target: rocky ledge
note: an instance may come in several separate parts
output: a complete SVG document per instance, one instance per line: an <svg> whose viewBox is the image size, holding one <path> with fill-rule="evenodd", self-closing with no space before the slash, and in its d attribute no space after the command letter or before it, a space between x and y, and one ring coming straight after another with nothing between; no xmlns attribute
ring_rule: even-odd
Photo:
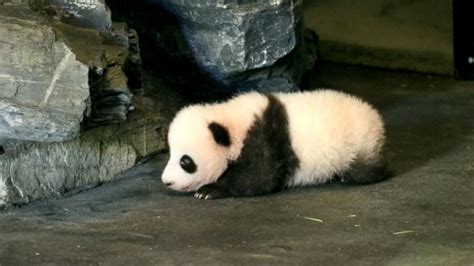
<svg viewBox="0 0 474 266"><path fill-rule="evenodd" d="M115 23L110 20L110 11L103 1L0 1L0 103L0 206L24 204L34 200L53 196L114 180L118 174L132 167L141 159L164 148L161 116L140 103L146 101L148 96L143 95L137 34L124 23ZM90 12L90 20L85 19ZM74 8L82 10L76 13Z"/></svg>

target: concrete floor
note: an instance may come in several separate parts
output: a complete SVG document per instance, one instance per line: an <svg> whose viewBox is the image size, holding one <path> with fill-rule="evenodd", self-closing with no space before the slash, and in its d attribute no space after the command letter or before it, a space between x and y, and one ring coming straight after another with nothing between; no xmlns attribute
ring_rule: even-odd
<svg viewBox="0 0 474 266"><path fill-rule="evenodd" d="M310 81L311 86L337 87L364 97L380 109L387 123L391 167L395 175L389 181L365 186L346 186L335 184L292 190L266 197L205 201L167 191L158 181L164 158L160 156L128 172L122 180L61 199L38 202L22 208L0 212L0 265L69 264L147 265L180 264L213 265L236 264L257 265L276 264L349 265L474 265L474 82L455 82L450 78L337 65L322 65Z"/></svg>

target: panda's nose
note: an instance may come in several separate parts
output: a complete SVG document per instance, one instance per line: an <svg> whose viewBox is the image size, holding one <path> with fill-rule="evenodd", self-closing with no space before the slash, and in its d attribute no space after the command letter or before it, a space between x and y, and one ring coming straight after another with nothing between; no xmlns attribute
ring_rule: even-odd
<svg viewBox="0 0 474 266"><path fill-rule="evenodd" d="M165 185L168 186L168 187L173 185L175 183L173 182L166 182Z"/></svg>

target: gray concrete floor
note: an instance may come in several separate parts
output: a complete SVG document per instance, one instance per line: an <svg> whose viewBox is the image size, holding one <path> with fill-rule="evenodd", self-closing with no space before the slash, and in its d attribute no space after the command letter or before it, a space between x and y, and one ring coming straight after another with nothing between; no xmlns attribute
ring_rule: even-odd
<svg viewBox="0 0 474 266"><path fill-rule="evenodd" d="M388 147L394 178L381 183L363 186L346 186L334 184L291 190L270 196L209 201L196 200L191 196L169 192L161 185L159 178L164 156L160 156L129 171L122 180L61 199L38 202L22 208L0 212L0 265L71 264L146 264L209 264L213 265L240 264L254 265L275 264L354 265L474 265L474 84L470 82L457 82L448 77L431 76L346 66L323 65L315 73L310 82L312 86L335 87L364 97L380 109L387 123Z"/></svg>

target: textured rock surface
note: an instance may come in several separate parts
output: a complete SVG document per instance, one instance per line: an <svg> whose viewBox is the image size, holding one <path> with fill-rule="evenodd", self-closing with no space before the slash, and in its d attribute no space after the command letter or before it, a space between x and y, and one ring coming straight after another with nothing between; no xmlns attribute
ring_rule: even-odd
<svg viewBox="0 0 474 266"><path fill-rule="evenodd" d="M140 59L137 34L123 23L115 23L107 33L100 34L97 30L68 25L57 21L51 23L48 18L30 10L27 6L18 4L17 6L10 5L0 9L0 36L5 37L0 43L0 127L0 139L5 138L38 141L59 141L71 139L77 136L83 116L93 110L87 124L91 126L123 121L131 108L132 92L141 93ZM92 99L92 108L89 107ZM89 96L89 83L91 87Z"/></svg>
<svg viewBox="0 0 474 266"><path fill-rule="evenodd" d="M141 63L138 45L138 39L134 30L128 28L126 24L122 23L114 23L107 34L101 33L94 29L82 28L65 24L56 21L53 26L57 34L63 38L77 56L78 60L86 64L90 67L89 78L92 106L91 114L87 121L88 126L102 125L126 120L127 114L131 108L131 104L132 92L136 94L141 93Z"/></svg>
<svg viewBox="0 0 474 266"><path fill-rule="evenodd" d="M50 0L50 3L57 6L62 8L67 15L62 17L63 20L69 24L74 24L83 27L92 28L101 31L108 31L112 25L111 13L104 0Z"/></svg>
<svg viewBox="0 0 474 266"><path fill-rule="evenodd" d="M136 94L140 94L142 89L140 66L141 64L136 33L124 23L114 23L108 35L104 37L94 30L89 33L97 37L85 41L83 38L84 34L77 33L83 31L91 31L86 29L79 30L74 27L66 26L62 25L60 30L71 43L72 48L80 54L77 58L86 60L92 63L93 65L90 77L92 106L92 112L88 124L93 125L101 125L116 122L125 121L128 113L132 108L131 100L132 96L132 91ZM130 45L129 39L136 41ZM86 43L86 47L80 44Z"/></svg>
<svg viewBox="0 0 474 266"><path fill-rule="evenodd" d="M78 60L89 66L89 80L92 105L91 114L86 123L88 127L124 121L128 112L132 109L131 102L132 93L141 94L141 60L138 39L136 32L124 23L112 23L111 14L104 1L96 0L71 0L67 1L55 0L50 2L36 1L32 6L39 12L46 11L55 20L51 23L57 35L64 40L76 55Z"/></svg>
<svg viewBox="0 0 474 266"><path fill-rule="evenodd" d="M89 91L88 80L88 67L76 60L76 56L64 42L56 39L53 29L47 25L44 19L29 10L18 7L1 7L0 13L0 62L0 138L6 138L37 141L59 141L71 139L78 135L83 116L88 106Z"/></svg>
<svg viewBox="0 0 474 266"><path fill-rule="evenodd" d="M70 141L58 143L16 142L0 142L6 152L0 156L0 205L16 205L28 203L33 200L57 196L69 191L98 185L115 179L117 175L135 165L139 159L164 149L164 132L161 127L161 119L154 114L148 114L138 111L131 114L128 121L124 123L95 128L85 132L77 139Z"/></svg>
<svg viewBox="0 0 474 266"><path fill-rule="evenodd" d="M68 5L50 7L45 1L7 1L0 4L0 205L28 203L33 200L59 195L65 192L99 184L112 180L120 173L133 166L139 159L164 148L163 129L160 116L145 104L155 102L144 96L136 99L142 109L126 117L132 107L132 92L142 94L140 59L137 34L122 23L108 25L105 33L99 26L86 28L83 24L64 24L73 22L67 19ZM83 22L87 20L96 21L94 17L87 17L84 12ZM76 3L93 3L90 1L75 1ZM33 4L34 9L30 9L28 4ZM79 135L80 128L85 129Z"/></svg>
<svg viewBox="0 0 474 266"><path fill-rule="evenodd" d="M275 1L262 1L258 4L239 4L240 1L229 1L225 4L213 4L209 1L172 1L168 5L183 21L184 30L199 63L213 74L225 76L231 74L272 65L278 60L292 51L296 44L296 31L298 31L296 22L300 19L301 13L300 6L302 2L285 0Z"/></svg>
<svg viewBox="0 0 474 266"><path fill-rule="evenodd" d="M61 195L72 190L80 190L119 178L117 175L133 166L141 159L165 149L166 122L182 104L179 103L173 92L154 81L148 81L145 94L134 98L135 111L129 113L126 121L88 129L77 138L70 141L55 143L44 143L6 140L0 139L0 207L7 205L22 205L37 199L47 198ZM168 111L165 118L161 116L162 110ZM152 86L155 90L149 90Z"/></svg>
<svg viewBox="0 0 474 266"><path fill-rule="evenodd" d="M231 1L217 2L203 0L189 1L171 0L169 1L158 1L167 9L176 15L181 24L184 37L193 53L197 63L212 79L225 88L235 90L247 90L251 89L266 90L295 90L303 72L312 67L314 60L307 60L305 50L296 46L304 46L302 12L302 0Z"/></svg>

